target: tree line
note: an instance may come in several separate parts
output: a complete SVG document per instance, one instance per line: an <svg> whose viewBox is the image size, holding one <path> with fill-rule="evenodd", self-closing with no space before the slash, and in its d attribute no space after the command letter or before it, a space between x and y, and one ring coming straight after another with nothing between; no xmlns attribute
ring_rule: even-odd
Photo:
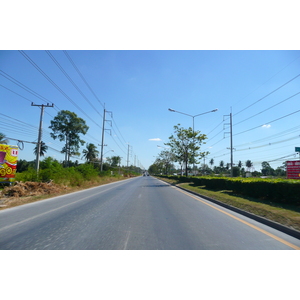
<svg viewBox="0 0 300 300"><path fill-rule="evenodd" d="M169 147L160 152L153 163L148 170L150 174L164 174L168 175L172 174L185 175L227 175L232 174L233 177L246 176L246 173L250 173L254 176L277 176L281 177L286 176L286 167L285 163L280 167L273 169L267 161L263 162L261 172L255 171L253 169L253 162L249 159L243 164L240 160L237 165L234 165L231 171L231 165L221 160L218 165L215 165L214 159L210 159L209 164L204 163L199 167L196 165L200 163L200 160L208 156L209 152L207 151L201 151L201 147L205 142L207 136L199 131L194 131L190 126L187 130L179 125L174 126L174 133L169 138L169 142L164 144ZM176 167L176 163L179 164L180 168Z"/></svg>
<svg viewBox="0 0 300 300"><path fill-rule="evenodd" d="M75 163L71 162L70 158L73 156L77 157L82 154L81 158L86 160L87 162L97 164L101 164L101 159L98 158L99 152L96 145L92 143L87 143L85 149L83 149L82 153L79 152L80 146L84 146L85 142L80 135L85 135L88 131L89 128L86 124L85 120L79 117L73 112L66 110L60 110L51 122L49 127L52 131L50 135L54 140L58 139L59 141L64 142L64 145L60 152L65 154L65 159L63 163L66 167L70 166L74 166ZM112 156L114 157L108 158L108 165L115 167L120 165L121 161L121 157L117 156ZM43 141L41 141L40 154L41 157L47 153L48 147ZM0 132L0 143L7 144L8 140L4 134ZM36 155L38 151L38 144L34 148L33 153ZM24 164L21 159L17 164ZM30 165L30 162L27 163Z"/></svg>

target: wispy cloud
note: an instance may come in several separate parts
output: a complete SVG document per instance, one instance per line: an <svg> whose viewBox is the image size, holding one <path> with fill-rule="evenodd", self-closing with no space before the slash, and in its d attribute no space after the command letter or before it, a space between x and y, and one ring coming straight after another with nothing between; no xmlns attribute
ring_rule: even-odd
<svg viewBox="0 0 300 300"><path fill-rule="evenodd" d="M264 124L266 125L262 125L262 128L270 128L272 126L269 124Z"/></svg>
<svg viewBox="0 0 300 300"><path fill-rule="evenodd" d="M162 139L158 138L151 138L153 139L149 139L149 141L162 141Z"/></svg>

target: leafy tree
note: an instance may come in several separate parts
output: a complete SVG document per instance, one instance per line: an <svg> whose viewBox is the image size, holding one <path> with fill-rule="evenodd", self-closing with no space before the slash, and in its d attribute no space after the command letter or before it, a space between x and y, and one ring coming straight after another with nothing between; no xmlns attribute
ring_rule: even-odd
<svg viewBox="0 0 300 300"><path fill-rule="evenodd" d="M25 160L21 159L19 159L17 163L17 173L20 173L26 171L31 167L32 168L34 168L35 162L36 161L29 161L29 162Z"/></svg>
<svg viewBox="0 0 300 300"><path fill-rule="evenodd" d="M238 166L234 166L233 168L232 175L233 173L233 177L239 177L241 173L241 171L239 167Z"/></svg>
<svg viewBox="0 0 300 300"><path fill-rule="evenodd" d="M67 165L69 165L70 155L79 155L80 153L78 152L80 145L82 145L86 142L80 139L80 134L86 134L89 128L86 123L83 119L78 117L75 113L67 110L63 110L58 112L57 116L51 121L51 125L48 127L54 131L50 133L51 137L54 139L58 138L61 141L65 141L65 145L60 153L65 153L65 161Z"/></svg>
<svg viewBox="0 0 300 300"><path fill-rule="evenodd" d="M261 171L264 176L273 175L274 171L274 170L270 165L268 162L265 161L261 163L262 167Z"/></svg>
<svg viewBox="0 0 300 300"><path fill-rule="evenodd" d="M120 165L121 161L121 157L119 156L112 156L111 159L111 165L112 167L116 167Z"/></svg>
<svg viewBox="0 0 300 300"><path fill-rule="evenodd" d="M175 135L171 135L169 138L169 142L164 144L171 147L171 151L174 155L174 161L181 163L184 163L186 172L186 176L188 176L188 164L199 163L196 158L200 159L210 152L199 152L202 143L207 138L205 134L201 134L200 131L195 131L190 127L187 129L185 129L178 124L174 126L174 131Z"/></svg>
<svg viewBox="0 0 300 300"><path fill-rule="evenodd" d="M5 134L4 134L0 132L0 144L8 144L8 140L9 141L6 137Z"/></svg>
<svg viewBox="0 0 300 300"><path fill-rule="evenodd" d="M158 174L163 173L164 166L162 161L158 158L149 168L149 170L148 168L149 173L154 174Z"/></svg>
<svg viewBox="0 0 300 300"><path fill-rule="evenodd" d="M173 167L172 161L173 162L175 160L175 156L174 155L171 151L165 150L163 151L161 151L157 160L159 162L163 165L165 172L165 174L169 174L171 167Z"/></svg>
<svg viewBox="0 0 300 300"><path fill-rule="evenodd" d="M40 150L40 156L44 156L48 149L48 147L42 140ZM37 155L38 143L34 148L33 154L34 153L36 155Z"/></svg>
<svg viewBox="0 0 300 300"><path fill-rule="evenodd" d="M99 151L98 151L96 146L92 143L89 143L86 145L86 149L83 150L83 158L84 158L89 162L90 162L96 159L98 154L99 154Z"/></svg>

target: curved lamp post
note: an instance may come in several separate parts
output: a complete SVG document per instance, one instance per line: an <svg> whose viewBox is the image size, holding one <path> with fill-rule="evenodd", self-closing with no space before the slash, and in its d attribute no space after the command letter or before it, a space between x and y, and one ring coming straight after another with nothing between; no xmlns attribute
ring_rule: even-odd
<svg viewBox="0 0 300 300"><path fill-rule="evenodd" d="M215 112L219 110L217 109L216 109L202 113L196 115L192 115L188 114L178 111L177 111L173 109L169 108L168 110L171 112L174 112L189 116L190 117L192 117L193 121L193 137L194 135L194 118L199 116L202 115L209 113ZM195 164L193 161L193 169L194 171ZM193 159L194 157L194 152L193 154Z"/></svg>

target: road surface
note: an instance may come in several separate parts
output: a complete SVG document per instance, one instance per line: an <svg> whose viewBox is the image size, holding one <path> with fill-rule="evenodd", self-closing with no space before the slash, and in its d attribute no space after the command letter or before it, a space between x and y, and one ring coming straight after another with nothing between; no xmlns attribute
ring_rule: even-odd
<svg viewBox="0 0 300 300"><path fill-rule="evenodd" d="M207 250L258 249L277 250L300 249L300 240L290 236L196 196L183 191L150 176L129 179L70 194L0 211L0 249L72 249L139 250L161 250L165 249L190 250Z"/></svg>

